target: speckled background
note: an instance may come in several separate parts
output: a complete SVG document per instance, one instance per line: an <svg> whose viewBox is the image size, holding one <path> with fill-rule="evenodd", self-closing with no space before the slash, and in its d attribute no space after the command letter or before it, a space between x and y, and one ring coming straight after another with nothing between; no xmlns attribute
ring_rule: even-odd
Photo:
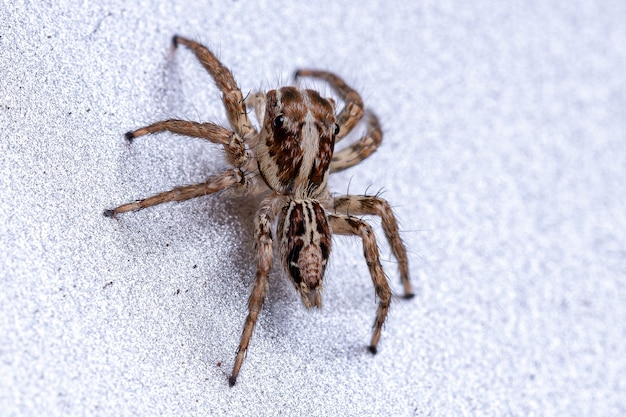
<svg viewBox="0 0 626 417"><path fill-rule="evenodd" d="M173 415L622 416L626 414L626 6L623 1L401 2L311 2L307 5L261 1L184 2L174 6L155 1L2 3L0 12L0 415ZM255 269L252 224L255 204L220 195L156 207L110 220L101 210L183 184L198 182L226 167L220 149L204 142L163 134L126 144L123 132L168 117L225 123L217 88L187 50L171 51L170 38L176 33L197 39L213 49L232 70L244 93L289 83L295 67L332 69L357 88L382 121L386 135L381 149L364 163L330 178L335 193L383 192L400 218L417 295L411 302L395 298L376 357L365 351L377 305L357 238L336 238L325 287L323 311L307 312L279 268L272 273L268 295L236 388L227 384L245 315ZM395 293L401 291L394 261L385 242L380 242L384 263Z"/></svg>

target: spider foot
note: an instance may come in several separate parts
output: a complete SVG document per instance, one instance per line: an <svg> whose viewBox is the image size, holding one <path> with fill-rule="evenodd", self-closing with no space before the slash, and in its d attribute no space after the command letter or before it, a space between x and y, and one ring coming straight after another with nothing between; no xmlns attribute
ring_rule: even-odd
<svg viewBox="0 0 626 417"><path fill-rule="evenodd" d="M113 218L115 215L115 211L110 209L106 209L103 211L103 215L106 217Z"/></svg>
<svg viewBox="0 0 626 417"><path fill-rule="evenodd" d="M130 132L125 133L125 137L128 142L132 143L135 137L135 135L133 131L128 131Z"/></svg>
<svg viewBox="0 0 626 417"><path fill-rule="evenodd" d="M228 379L229 386L232 387L236 384L236 380L237 378L233 376L230 376Z"/></svg>
<svg viewBox="0 0 626 417"><path fill-rule="evenodd" d="M416 295L413 293L408 293L403 296L404 299L411 299Z"/></svg>
<svg viewBox="0 0 626 417"><path fill-rule="evenodd" d="M368 346L368 348L369 352L373 354L374 356L377 352L377 347L375 346Z"/></svg>
<svg viewBox="0 0 626 417"><path fill-rule="evenodd" d="M178 35L174 35L172 38L172 45L175 50L178 46L178 41L179 37Z"/></svg>

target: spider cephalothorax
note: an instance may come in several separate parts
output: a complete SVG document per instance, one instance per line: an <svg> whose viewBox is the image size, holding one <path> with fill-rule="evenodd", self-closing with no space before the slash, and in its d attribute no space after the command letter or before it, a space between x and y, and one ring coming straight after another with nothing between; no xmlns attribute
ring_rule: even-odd
<svg viewBox="0 0 626 417"><path fill-rule="evenodd" d="M329 167L332 159L337 128L333 101L323 98L314 90L299 90L294 87L284 87L278 90L270 90L266 96L265 115L257 149L258 164L261 175L269 187L279 194L292 195L296 198L313 198L318 196L325 190Z"/></svg>
<svg viewBox="0 0 626 417"><path fill-rule="evenodd" d="M239 190L240 194L263 197L255 218L255 231L257 270L254 286L250 297L247 316L229 383L235 385L251 336L263 303L273 257L273 240L272 226L275 220L277 243L282 263L307 308L322 306L321 294L323 279L331 249L331 234L361 236L364 253L378 300L377 314L369 350L375 354L391 298L391 291L380 262L378 247L371 227L358 216L376 215L381 217L383 230L398 264L405 297L412 297L406 250L399 236L397 222L388 203L377 196L359 195L332 196L327 189L328 175L355 165L373 153L382 141L382 133L377 117L372 113L367 112L367 131L358 141L335 153L334 144L344 138L364 115L363 102L359 94L334 74L325 71L299 70L295 75L324 79L346 104L336 115L334 99L321 97L315 90L287 87L250 95L245 100L232 75L207 48L193 41L175 35L173 45L183 44L191 49L214 79L223 94L222 98L232 130L210 123L201 123L172 119L155 123L125 134L129 141L141 136L165 131L204 139L223 146L227 162L233 167L222 173L208 177L204 183L183 186L103 212L109 217L171 201L181 201L229 189ZM261 130L256 132L248 117L247 106L254 108Z"/></svg>

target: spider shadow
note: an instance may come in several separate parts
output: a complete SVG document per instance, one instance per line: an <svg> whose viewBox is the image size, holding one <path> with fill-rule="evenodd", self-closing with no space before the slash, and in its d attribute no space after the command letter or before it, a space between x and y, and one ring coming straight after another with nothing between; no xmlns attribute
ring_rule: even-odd
<svg viewBox="0 0 626 417"><path fill-rule="evenodd" d="M197 244L197 237L204 235L221 236L226 233L225 248L220 247L219 263L204 264L208 271L203 280L210 287L209 291L216 292L211 296L241 299L242 311L247 312L247 300L252 290L256 272L256 260L254 226L256 213L263 196L235 196L224 193L197 200L196 206L201 206L199 210L192 209L182 209L183 217L176 216L178 222L185 224L187 230L195 230L195 236L190 238L183 231L171 226L160 226L172 241L177 241L181 244ZM299 308L300 298L286 276L279 258L275 241L274 248L274 256L263 310L273 316L272 321L280 318L283 304L292 304ZM228 272L229 278L220 276L220 272ZM231 295L238 294L237 298Z"/></svg>

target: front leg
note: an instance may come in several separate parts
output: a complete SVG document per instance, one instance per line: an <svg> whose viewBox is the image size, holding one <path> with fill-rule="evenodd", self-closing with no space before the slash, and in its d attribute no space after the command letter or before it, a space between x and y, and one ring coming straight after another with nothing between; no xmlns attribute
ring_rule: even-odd
<svg viewBox="0 0 626 417"><path fill-rule="evenodd" d="M369 349L372 354L377 353L377 345L379 341L383 325L386 319L388 313L392 293L381 265L377 243L371 226L357 218L345 215L329 215L329 222L331 230L333 234L358 236L362 239L364 255L367 263L378 300L378 306L377 313L374 325L374 329Z"/></svg>
<svg viewBox="0 0 626 417"><path fill-rule="evenodd" d="M231 126L238 135L244 140L254 135L255 131L250 122L247 113L244 98L230 70L222 64L212 52L204 46L196 42L177 35L175 35L172 40L175 48L180 44L185 45L194 52L197 58L214 79L217 85L222 92L222 99L227 112L227 116Z"/></svg>
<svg viewBox="0 0 626 417"><path fill-rule="evenodd" d="M344 170L357 164L371 155L382 142L383 135L377 116L370 111L364 112L364 105L361 96L351 87L335 74L326 71L302 69L295 72L296 79L301 76L308 76L326 81L345 103L345 106L337 116L337 122L340 128L335 140L337 143L346 136L362 118L365 113L367 120L367 131L360 139L346 148L336 152L333 156L330 167L330 172L332 173Z"/></svg>
<svg viewBox="0 0 626 417"><path fill-rule="evenodd" d="M340 128L335 140L338 142L346 136L354 127L359 121L363 115L363 102L361 96L353 88L348 85L339 77L331 72L320 70L301 69L295 72L295 78L305 76L320 79L326 81L345 103L345 107L342 109L337 118L337 122Z"/></svg>

